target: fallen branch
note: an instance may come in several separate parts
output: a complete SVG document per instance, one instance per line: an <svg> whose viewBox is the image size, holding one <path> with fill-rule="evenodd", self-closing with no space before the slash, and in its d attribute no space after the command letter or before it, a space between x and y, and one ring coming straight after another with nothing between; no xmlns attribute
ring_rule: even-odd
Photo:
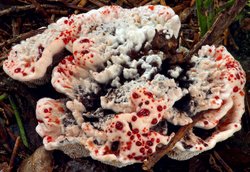
<svg viewBox="0 0 250 172"><path fill-rule="evenodd" d="M154 0L149 2L145 5L155 5L159 3L161 1L159 0Z"/></svg>
<svg viewBox="0 0 250 172"><path fill-rule="evenodd" d="M245 6L247 2L247 0L236 0L233 6L227 11L224 11L226 12L220 14L215 21L212 26L204 36L190 51L186 56L185 59L190 59L192 55L198 51L201 47L203 45L212 45L223 33L229 26L234 20L235 18L239 13Z"/></svg>
<svg viewBox="0 0 250 172"><path fill-rule="evenodd" d="M210 154L209 159L209 163L212 169L213 169L218 172L223 172L222 168L220 168L222 167L218 165L215 158L212 154Z"/></svg>
<svg viewBox="0 0 250 172"><path fill-rule="evenodd" d="M194 6L194 5L196 1L197 0L191 0L190 5L190 7Z"/></svg>
<svg viewBox="0 0 250 172"><path fill-rule="evenodd" d="M182 139L187 133L188 131L192 129L195 124L203 118L204 113L200 112L202 113L200 113L196 115L192 118L193 122L180 128L173 138L171 140L168 145L167 145L163 147L159 150L156 151L156 153L152 154L148 159L144 161L144 163L142 167L143 170L150 171L153 166L165 155L169 153L174 147L176 143Z"/></svg>
<svg viewBox="0 0 250 172"><path fill-rule="evenodd" d="M160 4L164 6L168 6L167 5L165 0L160 0Z"/></svg>
<svg viewBox="0 0 250 172"><path fill-rule="evenodd" d="M102 3L102 2L94 0L87 0L90 2L94 4L99 7L102 7L106 5Z"/></svg>
<svg viewBox="0 0 250 172"><path fill-rule="evenodd" d="M15 37L20 34L20 26L22 21L21 17L17 17L12 19L12 25L11 23L12 29L12 33L13 37Z"/></svg>
<svg viewBox="0 0 250 172"><path fill-rule="evenodd" d="M189 3L188 1L185 1L179 5L176 6L172 8L175 12L176 14L177 12L177 14L181 12L185 9L186 9Z"/></svg>
<svg viewBox="0 0 250 172"><path fill-rule="evenodd" d="M15 37L4 42L0 43L0 48L6 47L7 46L11 44L17 42L21 42L19 41L24 40L35 35L43 32L46 28L39 28L41 29L33 30L32 30L26 33L21 34Z"/></svg>
<svg viewBox="0 0 250 172"><path fill-rule="evenodd" d="M11 157L9 164L9 169L11 172L14 166L14 161L16 157L18 149L20 145L20 137L18 136L15 142L14 148L12 152Z"/></svg>
<svg viewBox="0 0 250 172"><path fill-rule="evenodd" d="M4 108L3 109L1 106L0 111L1 116L0 116L3 120L4 118L4 122L7 126L10 125L10 122Z"/></svg>
<svg viewBox="0 0 250 172"><path fill-rule="evenodd" d="M9 105L1 101L0 103L0 107L4 109L8 116L8 117L12 117L14 112ZM7 98L8 98L8 97L7 96Z"/></svg>
<svg viewBox="0 0 250 172"><path fill-rule="evenodd" d="M13 140L11 141L15 141L17 138L17 136L12 132L10 128L7 127L6 130L10 138L11 139ZM19 137L19 136L18 135L18 137Z"/></svg>
<svg viewBox="0 0 250 172"><path fill-rule="evenodd" d="M233 171L230 167L220 156L215 150L214 153L213 151L214 156L224 168L226 172L233 172Z"/></svg>
<svg viewBox="0 0 250 172"><path fill-rule="evenodd" d="M140 5L138 6L142 6L147 4L150 0L144 0L138 4Z"/></svg>
<svg viewBox="0 0 250 172"><path fill-rule="evenodd" d="M124 0L117 0L114 4L114 5L123 6ZM113 4L112 2L111 5Z"/></svg>
<svg viewBox="0 0 250 172"><path fill-rule="evenodd" d="M69 14L69 11L68 10L54 9L46 9L47 12L51 14L61 15L65 16Z"/></svg>
<svg viewBox="0 0 250 172"><path fill-rule="evenodd" d="M0 11L0 17L4 15L5 15L15 12L17 13L18 12L30 10L35 8L35 6L33 5L25 5L23 6L11 6L10 8L4 9Z"/></svg>
<svg viewBox="0 0 250 172"><path fill-rule="evenodd" d="M60 0L56 2L61 2L62 3L67 7L72 9L77 10L84 12L87 12L91 10L90 8L82 7L76 5L66 2L66 0Z"/></svg>
<svg viewBox="0 0 250 172"><path fill-rule="evenodd" d="M48 14L41 5L40 3L35 0L30 0L31 3L35 6L36 10L42 14L47 20L48 23L52 23L53 22L50 18Z"/></svg>
<svg viewBox="0 0 250 172"><path fill-rule="evenodd" d="M192 13L193 13L194 9L193 7L188 7L186 8L182 11L181 11L179 15L181 22L182 23L184 23L189 17Z"/></svg>
<svg viewBox="0 0 250 172"><path fill-rule="evenodd" d="M8 143L7 145L8 141L7 132L3 123L0 123L0 136L1 140L0 141L1 145L3 145L3 147L7 150L5 151L11 152L11 148L10 148Z"/></svg>
<svg viewBox="0 0 250 172"><path fill-rule="evenodd" d="M60 14L59 10L63 10L62 15L64 15L66 10L69 13L68 9L69 8L75 9L86 12L90 10L89 8L86 8L70 4L69 4L65 2L61 2L64 4L64 8L63 9L57 8L59 7L58 5L46 4L40 4L40 7L44 9L45 13L51 13L51 11L59 11L56 13ZM36 6L33 4L29 4L31 5L16 6L12 6L8 8L1 10L0 11L0 17L6 15L8 15L12 13L16 13L25 11L32 10L36 9Z"/></svg>

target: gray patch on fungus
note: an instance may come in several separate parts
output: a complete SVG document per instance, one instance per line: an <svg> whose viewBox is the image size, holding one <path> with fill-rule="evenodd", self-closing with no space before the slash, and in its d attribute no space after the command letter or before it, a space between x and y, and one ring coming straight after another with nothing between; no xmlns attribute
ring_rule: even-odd
<svg viewBox="0 0 250 172"><path fill-rule="evenodd" d="M66 154L72 158L76 159L77 158L87 157L89 156L89 152L88 150L84 148L84 146L78 143L72 143L67 141L64 141L64 143L56 148L62 151Z"/></svg>

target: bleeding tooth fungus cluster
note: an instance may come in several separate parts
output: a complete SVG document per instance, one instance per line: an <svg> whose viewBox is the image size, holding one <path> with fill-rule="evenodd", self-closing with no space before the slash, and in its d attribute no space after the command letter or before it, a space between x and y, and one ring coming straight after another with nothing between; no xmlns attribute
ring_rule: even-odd
<svg viewBox="0 0 250 172"><path fill-rule="evenodd" d="M213 148L215 144L228 138L241 128L241 118L244 111L244 94L245 74L240 65L223 46L218 47L205 45L186 64L169 64L169 59L173 58L184 49L178 46L178 34L181 24L179 18L170 7L158 6L146 6L130 9L126 9L116 6L108 6L82 14L62 18L52 24L42 33L28 39L13 47L3 67L4 71L11 77L29 85L41 85L51 79L52 86L59 92L65 95L64 99L41 98L37 103L36 114L38 123L36 130L43 139L43 144L47 150L60 149L73 158L89 156L104 163L120 167L141 162L156 151L157 147L168 144L176 132L174 129L192 122L192 117L198 113L203 112L205 117L194 126L205 133L211 133L206 138L191 131L177 143L168 156L173 159L184 160L192 157L202 152ZM162 46L161 41L174 43L172 47Z"/></svg>

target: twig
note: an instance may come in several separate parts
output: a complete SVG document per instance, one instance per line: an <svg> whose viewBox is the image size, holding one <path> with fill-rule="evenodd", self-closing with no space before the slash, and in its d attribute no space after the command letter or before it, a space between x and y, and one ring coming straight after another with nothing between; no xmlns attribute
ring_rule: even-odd
<svg viewBox="0 0 250 172"><path fill-rule="evenodd" d="M0 109L0 113L2 114L5 121L4 121L6 125L9 125L10 124L7 114L5 113L5 109L1 108Z"/></svg>
<svg viewBox="0 0 250 172"><path fill-rule="evenodd" d="M215 157L225 169L227 172L233 172L233 171L230 167L220 156L216 151L213 151L213 153Z"/></svg>
<svg viewBox="0 0 250 172"><path fill-rule="evenodd" d="M6 151L10 153L11 151L11 149L8 144L4 143L2 143L3 146Z"/></svg>
<svg viewBox="0 0 250 172"><path fill-rule="evenodd" d="M88 0L80 0L80 3L79 1L78 6L83 7L86 5L87 1Z"/></svg>
<svg viewBox="0 0 250 172"><path fill-rule="evenodd" d="M21 18L19 17L15 18L13 18L12 21L12 33L13 37L14 37L20 34L20 30Z"/></svg>
<svg viewBox="0 0 250 172"><path fill-rule="evenodd" d="M180 13L181 12L186 8L187 8L189 2L185 1L179 5L176 6L172 8L175 12L176 13Z"/></svg>
<svg viewBox="0 0 250 172"><path fill-rule="evenodd" d="M213 155L211 154L210 153L209 159L209 163L212 169L213 169L218 172L223 172L223 171L219 165L217 164L215 159Z"/></svg>
<svg viewBox="0 0 250 172"><path fill-rule="evenodd" d="M77 5L79 7L84 7L86 5L87 1L88 0L80 0ZM74 10L76 11L73 13L77 14L81 11L77 10Z"/></svg>
<svg viewBox="0 0 250 172"><path fill-rule="evenodd" d="M159 3L161 1L159 0L153 0L149 2L145 5L155 5Z"/></svg>
<svg viewBox="0 0 250 172"><path fill-rule="evenodd" d="M34 4L30 5L18 6L13 6L6 9L0 10L0 17L4 15L7 15L13 13L17 13L22 11L33 10L36 8ZM58 5L46 4L40 4L41 8L45 10L46 13L50 13L50 11L54 9L55 10L61 10L59 9L58 9ZM77 9L83 11L87 11L90 9L81 7L80 6L70 5L68 3L64 2L62 2L65 6L73 9Z"/></svg>
<svg viewBox="0 0 250 172"><path fill-rule="evenodd" d="M168 153L174 148L175 144L185 136L189 130L191 130L194 125L200 120L203 118L204 112L201 112L193 117L193 122L180 128L173 138L171 140L168 145L164 146L164 147L157 151L153 154L146 160L145 160L143 165L142 168L147 171L151 169L162 157Z"/></svg>
<svg viewBox="0 0 250 172"><path fill-rule="evenodd" d="M229 41L229 45L231 45L235 50L239 51L239 47L236 43L230 32L229 31L228 37Z"/></svg>
<svg viewBox="0 0 250 172"><path fill-rule="evenodd" d="M11 34L6 31L0 28L0 31L1 35L8 36ZM0 11L0 13L1 13L1 12Z"/></svg>
<svg viewBox="0 0 250 172"><path fill-rule="evenodd" d="M202 45L206 45L206 44L210 45L214 43L223 33L225 29L229 27L229 26L234 20L238 13L243 9L247 2L246 0L236 0L233 6L227 11L224 11L226 12L220 14L215 21L212 26L204 36L190 51L186 56L185 59L190 59L193 54L199 50Z"/></svg>
<svg viewBox="0 0 250 172"><path fill-rule="evenodd" d="M31 3L35 6L36 10L42 14L45 18L47 18L48 23L52 23L54 21L52 21L47 13L41 5L40 3L35 0L30 0Z"/></svg>
<svg viewBox="0 0 250 172"><path fill-rule="evenodd" d="M90 8L82 7L72 4L68 3L64 0L59 0L59 2L63 3L66 7L77 10L85 12L89 12L87 11L92 10Z"/></svg>
<svg viewBox="0 0 250 172"><path fill-rule="evenodd" d="M148 3L150 0L144 0L138 4L140 5L138 6L142 6Z"/></svg>
<svg viewBox="0 0 250 172"><path fill-rule="evenodd" d="M79 0L66 0L70 3L76 5L78 4Z"/></svg>
<svg viewBox="0 0 250 172"><path fill-rule="evenodd" d="M191 0L190 5L190 7L194 6L194 5L196 1L197 0Z"/></svg>
<svg viewBox="0 0 250 172"><path fill-rule="evenodd" d="M9 128L6 128L6 130L12 140L15 141L17 137Z"/></svg>
<svg viewBox="0 0 250 172"><path fill-rule="evenodd" d="M35 6L33 5L25 5L23 6L11 6L11 7L0 11L0 17L4 15L6 15L14 12L18 12L30 10L35 8Z"/></svg>
<svg viewBox="0 0 250 172"><path fill-rule="evenodd" d="M54 14L61 15L65 16L69 14L69 11L68 10L54 9L46 9L47 12L51 14Z"/></svg>
<svg viewBox="0 0 250 172"><path fill-rule="evenodd" d="M228 44L228 40L229 32L228 28L224 31L223 36L223 43L226 47Z"/></svg>
<svg viewBox="0 0 250 172"><path fill-rule="evenodd" d="M23 3L28 4L31 3L27 1L29 0L18 0L16 1Z"/></svg>
<svg viewBox="0 0 250 172"><path fill-rule="evenodd" d="M10 117L11 117L14 112L8 105L3 102L0 102L0 106L5 109L5 110L8 114ZM10 114L11 114L11 115L10 116Z"/></svg>
<svg viewBox="0 0 250 172"><path fill-rule="evenodd" d="M14 148L12 152L9 164L9 168L11 172L14 165L14 161L16 157L18 149L20 145L20 137L18 136L15 142Z"/></svg>
<svg viewBox="0 0 250 172"><path fill-rule="evenodd" d="M165 0L160 0L160 4L164 6L168 6L167 5Z"/></svg>
<svg viewBox="0 0 250 172"><path fill-rule="evenodd" d="M13 100L12 100L11 96L8 96L10 103L14 111L14 114L19 128L20 134L22 140L24 145L27 147L29 146L28 143L27 139L23 125L22 121L21 120L20 115L17 109L17 107Z"/></svg>
<svg viewBox="0 0 250 172"><path fill-rule="evenodd" d="M125 0L117 0L115 4L115 5L122 6L124 1Z"/></svg>
<svg viewBox="0 0 250 172"><path fill-rule="evenodd" d="M183 44L181 45L183 45L189 49L190 49L191 46L189 42L185 39L183 35L180 35L181 40L180 38L181 42L183 42Z"/></svg>
<svg viewBox="0 0 250 172"><path fill-rule="evenodd" d="M88 0L78 0L78 2L76 3L78 7L84 7L86 5L87 1ZM77 10L76 10L75 9L74 14L77 14L81 11ZM74 5L75 5L75 4L74 3Z"/></svg>
<svg viewBox="0 0 250 172"><path fill-rule="evenodd" d="M102 2L94 0L87 0L90 2L98 6L98 7L102 7L106 5L102 3Z"/></svg>
<svg viewBox="0 0 250 172"><path fill-rule="evenodd" d="M4 94L0 95L0 101L5 100L3 99L7 98L8 95L6 93L2 93Z"/></svg>
<svg viewBox="0 0 250 172"><path fill-rule="evenodd" d="M0 142L3 146L8 152L11 152L11 150L8 144L6 143L8 143L7 139L7 135L6 130L4 125L3 127L3 125L0 121L0 138L1 138Z"/></svg>
<svg viewBox="0 0 250 172"><path fill-rule="evenodd" d="M185 8L182 12L180 12L179 16L182 24L183 23L189 18L189 16L193 13L194 9L193 7L189 7Z"/></svg>
<svg viewBox="0 0 250 172"><path fill-rule="evenodd" d="M37 34L41 33L46 29L44 28L39 28L41 29L33 30L32 30L26 33L21 34L15 37L4 42L0 43L0 48L7 46L13 43L18 42L22 40L26 39Z"/></svg>

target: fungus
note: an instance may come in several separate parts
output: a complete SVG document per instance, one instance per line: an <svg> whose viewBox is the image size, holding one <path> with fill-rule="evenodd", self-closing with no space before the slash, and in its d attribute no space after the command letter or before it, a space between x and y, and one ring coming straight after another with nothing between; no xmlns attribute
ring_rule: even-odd
<svg viewBox="0 0 250 172"><path fill-rule="evenodd" d="M213 148L215 144L228 138L241 128L241 118L244 111L244 93L245 75L240 65L224 47L204 46L188 61L181 62L183 55L182 48L178 47L178 35L181 24L179 18L170 7L157 6L146 6L130 9L125 9L115 6L104 7L90 12L61 19L55 24L50 25L45 32L29 39L14 47L4 65L4 70L11 77L20 81L36 84L38 80L44 77L49 66L53 67L53 55L66 48L71 54L60 57L60 62L53 68L51 80L52 86L59 92L64 94L66 99L41 98L37 103L36 112L38 123L36 130L43 139L44 146L48 150L59 149L73 158L90 156L101 162L119 167L142 162L156 152L157 148L167 145L175 135L177 128L192 123L192 117L202 112L205 117L196 123L195 127L205 132L213 128L214 130L209 137L203 139L192 130L176 144L168 156L173 159L184 160L192 157L202 152ZM32 61L31 65L26 65L26 61ZM40 65L33 70L33 66ZM61 22L65 20L69 22Z"/></svg>

